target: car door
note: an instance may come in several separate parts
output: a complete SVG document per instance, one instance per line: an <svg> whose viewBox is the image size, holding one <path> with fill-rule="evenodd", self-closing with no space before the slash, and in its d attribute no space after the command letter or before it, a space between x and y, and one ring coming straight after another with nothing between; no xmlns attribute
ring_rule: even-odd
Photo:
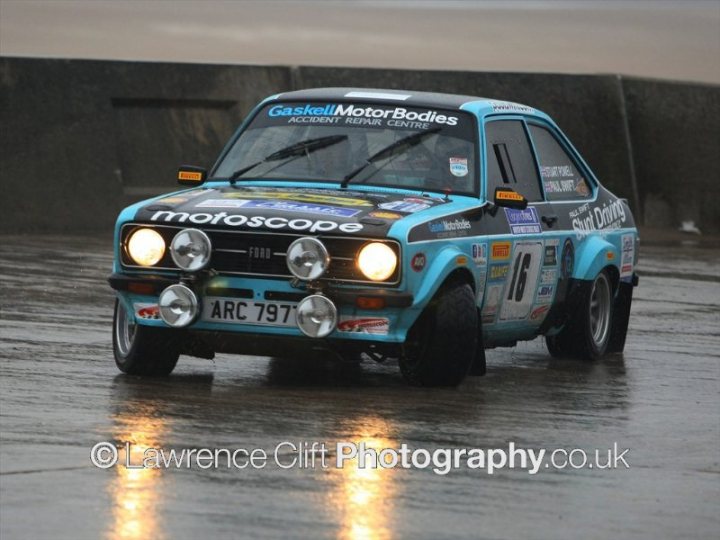
<svg viewBox="0 0 720 540"><path fill-rule="evenodd" d="M509 187L525 197L529 204L525 210L497 208L495 234L491 236L488 251L489 267L487 293L488 302L497 301L496 316L492 322L484 310L484 323L504 325L519 329L536 327L541 321L534 314L546 312L549 307L535 311L542 304L537 301L538 288L545 263L555 262L546 251L544 234L555 226L557 220L550 205L545 202L537 165L533 153L526 124L521 117L502 117L488 120L485 125L487 198L492 201L496 187Z"/></svg>

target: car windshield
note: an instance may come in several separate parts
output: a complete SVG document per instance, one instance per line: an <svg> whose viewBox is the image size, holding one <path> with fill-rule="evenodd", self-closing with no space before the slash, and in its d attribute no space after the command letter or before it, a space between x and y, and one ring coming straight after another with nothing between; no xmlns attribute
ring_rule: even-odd
<svg viewBox="0 0 720 540"><path fill-rule="evenodd" d="M261 109L214 170L213 177L217 179L231 179L240 182L246 179L270 179L325 182L338 182L348 185L364 184L411 189L469 194L478 194L477 132L472 116L462 111L409 107L394 104L338 103L273 103Z"/></svg>

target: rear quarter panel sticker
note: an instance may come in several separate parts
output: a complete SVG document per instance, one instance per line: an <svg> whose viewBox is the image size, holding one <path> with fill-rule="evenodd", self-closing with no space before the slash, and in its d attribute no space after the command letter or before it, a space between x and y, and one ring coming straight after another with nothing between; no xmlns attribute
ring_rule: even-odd
<svg viewBox="0 0 720 540"><path fill-rule="evenodd" d="M622 256L621 259L620 278L627 278L632 276L633 272L635 244L635 238L633 234L629 234L621 236L621 241Z"/></svg>

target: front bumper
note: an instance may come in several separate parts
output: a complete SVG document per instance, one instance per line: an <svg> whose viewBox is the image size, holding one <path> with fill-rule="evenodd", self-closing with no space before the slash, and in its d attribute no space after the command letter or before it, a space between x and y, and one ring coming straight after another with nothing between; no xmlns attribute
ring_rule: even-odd
<svg viewBox="0 0 720 540"><path fill-rule="evenodd" d="M199 319L183 330L206 333L226 337L222 339L206 339L218 343L231 342L227 337L237 333L257 341L264 337L297 338L302 341L309 340L314 347L319 341L354 341L380 343L404 343L406 333L419 313L414 305L413 294L395 290L378 288L350 288L329 284L323 287L322 293L336 304L340 321L383 318L388 320L387 333L369 333L357 329L353 331L336 329L326 338L306 338L297 327L285 327L209 321ZM181 282L194 290L201 303L205 296L237 298L251 300L258 302L267 301L296 303L315 292L294 287L288 281L264 279L217 276L202 280L187 279L161 274L135 274L113 273L108 279L111 287L115 290L129 312L135 314L137 324L160 327L169 327L160 319L138 317L138 307L157 304L159 294L170 285ZM381 300L382 309L364 309L357 306L358 297ZM247 342L242 348L247 352ZM218 351L225 349L219 346Z"/></svg>

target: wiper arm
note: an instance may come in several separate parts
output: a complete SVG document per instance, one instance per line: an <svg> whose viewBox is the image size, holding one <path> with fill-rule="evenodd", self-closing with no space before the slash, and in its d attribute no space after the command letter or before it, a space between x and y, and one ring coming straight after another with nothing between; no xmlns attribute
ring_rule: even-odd
<svg viewBox="0 0 720 540"><path fill-rule="evenodd" d="M399 155L419 144L428 137L440 131L442 127L437 127L416 133L400 139L394 142L367 158L365 163L349 173L345 176L341 184L341 188L346 188L350 181L364 170L375 162L385 158Z"/></svg>
<svg viewBox="0 0 720 540"><path fill-rule="evenodd" d="M281 160L287 158L295 158L307 155L317 150L337 144L348 139L347 135L334 135L317 138L304 140L293 144L270 154L261 160L233 172L227 179L233 184L246 173L264 163Z"/></svg>

